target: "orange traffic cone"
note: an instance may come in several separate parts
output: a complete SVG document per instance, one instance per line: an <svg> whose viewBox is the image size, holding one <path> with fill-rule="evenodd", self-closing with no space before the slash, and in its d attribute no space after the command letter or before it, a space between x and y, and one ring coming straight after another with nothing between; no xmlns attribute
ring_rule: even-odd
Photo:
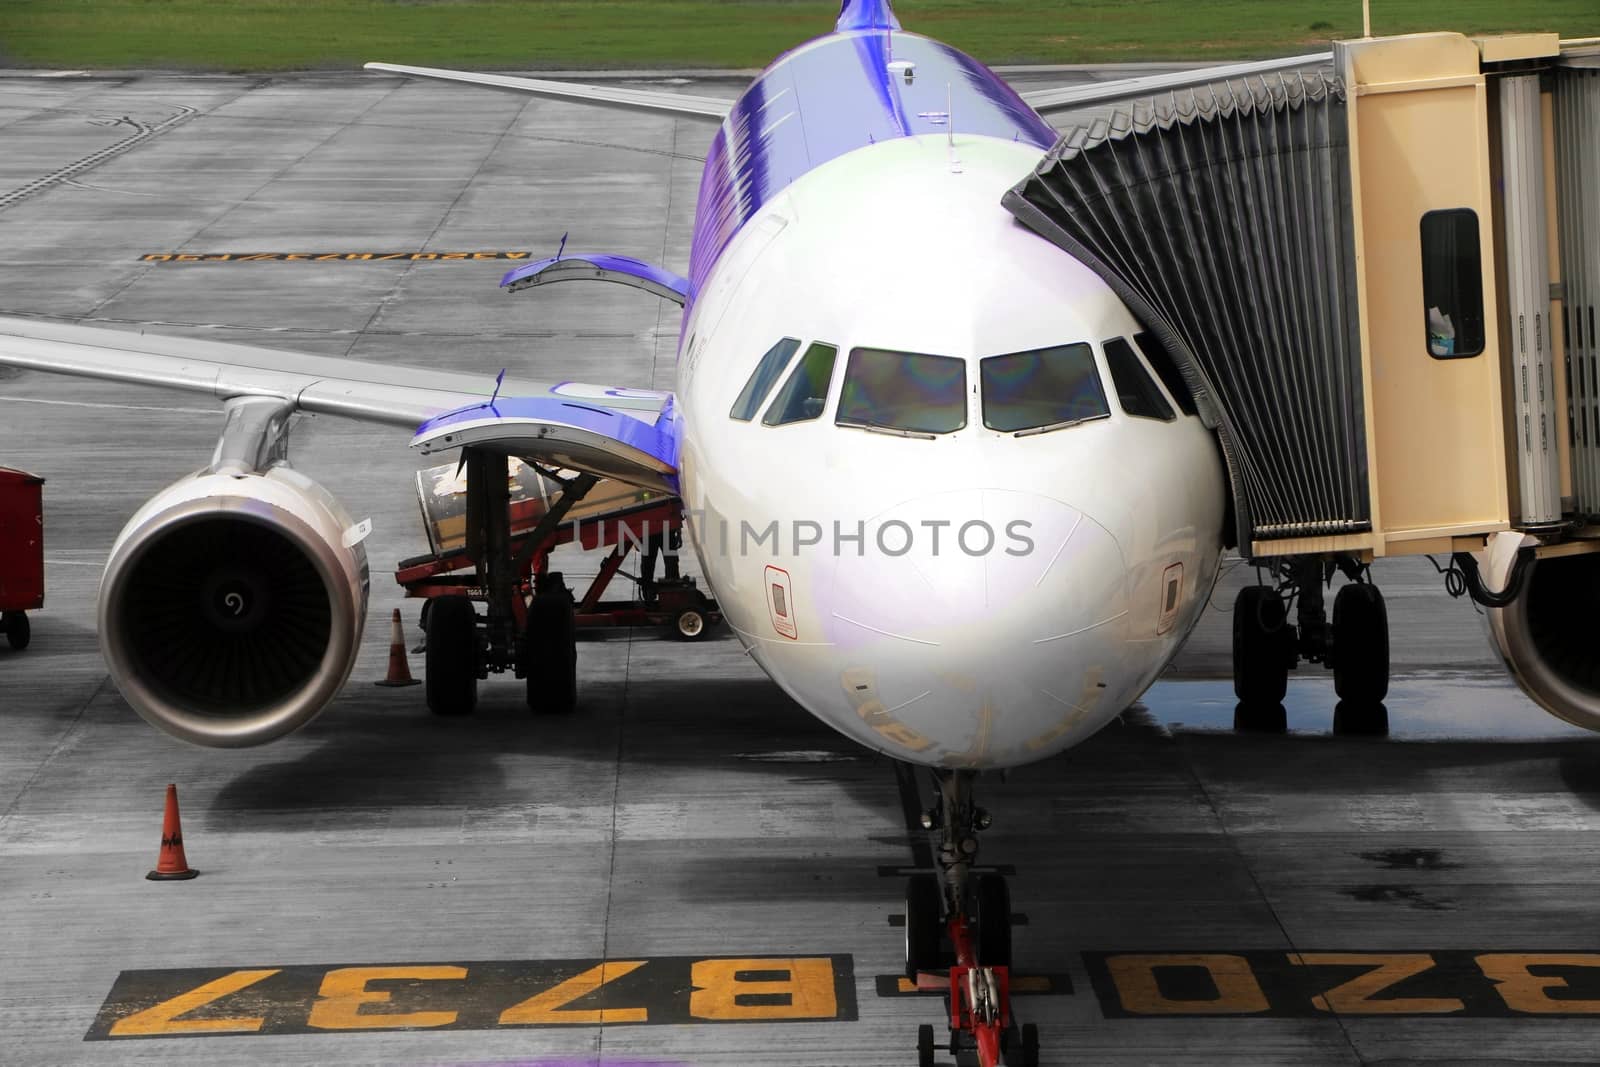
<svg viewBox="0 0 1600 1067"><path fill-rule="evenodd" d="M403 629L400 610L398 608L393 611L388 671L386 678L375 682L377 686L400 687L420 684L418 680L412 677L407 663Z"/></svg>
<svg viewBox="0 0 1600 1067"><path fill-rule="evenodd" d="M184 850L175 785L169 784L167 788L162 836L157 867L145 876L150 880L178 880L194 878L199 872L188 867Z"/></svg>

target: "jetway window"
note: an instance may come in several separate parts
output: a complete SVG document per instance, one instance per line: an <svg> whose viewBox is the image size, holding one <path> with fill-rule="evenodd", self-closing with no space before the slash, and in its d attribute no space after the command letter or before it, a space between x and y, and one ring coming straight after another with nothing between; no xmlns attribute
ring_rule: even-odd
<svg viewBox="0 0 1600 1067"><path fill-rule="evenodd" d="M764 354L730 411L730 418L742 421L750 421L758 411L787 364L800 345L799 339L785 338L778 342Z"/></svg>
<svg viewBox="0 0 1600 1067"><path fill-rule="evenodd" d="M763 418L764 425L774 426L818 419L822 414L831 381L837 350L833 345L817 342L811 345L799 361Z"/></svg>
<svg viewBox="0 0 1600 1067"><path fill-rule="evenodd" d="M1161 379L1167 390L1184 414L1192 416L1197 414L1197 409L1191 392L1171 354L1153 333L1144 331L1134 335L1134 342Z"/></svg>
<svg viewBox="0 0 1600 1067"><path fill-rule="evenodd" d="M1429 354L1440 359L1477 356L1484 350L1485 333L1478 217L1474 211L1465 208L1427 212L1421 219L1421 246L1426 335Z"/></svg>
<svg viewBox="0 0 1600 1067"><path fill-rule="evenodd" d="M1104 341L1103 346L1111 376L1124 412L1130 416L1170 421L1175 419L1175 414L1127 341L1119 337Z"/></svg>
<svg viewBox="0 0 1600 1067"><path fill-rule="evenodd" d="M1109 407L1089 343L1077 343L986 358L979 363L984 425L989 429L1020 434L1058 429L1087 420L1110 416Z"/></svg>
<svg viewBox="0 0 1600 1067"><path fill-rule="evenodd" d="M964 428L967 420L965 375L966 361L958 358L857 347L851 351L842 389L836 421L838 425L925 435L942 434Z"/></svg>

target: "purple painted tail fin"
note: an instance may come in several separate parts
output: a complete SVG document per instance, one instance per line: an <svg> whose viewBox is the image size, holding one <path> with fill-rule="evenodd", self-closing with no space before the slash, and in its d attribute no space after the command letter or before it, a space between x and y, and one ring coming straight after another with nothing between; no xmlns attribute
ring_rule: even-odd
<svg viewBox="0 0 1600 1067"><path fill-rule="evenodd" d="M890 0L842 0L840 14L835 28L839 32L879 29L890 30L902 28L892 9Z"/></svg>

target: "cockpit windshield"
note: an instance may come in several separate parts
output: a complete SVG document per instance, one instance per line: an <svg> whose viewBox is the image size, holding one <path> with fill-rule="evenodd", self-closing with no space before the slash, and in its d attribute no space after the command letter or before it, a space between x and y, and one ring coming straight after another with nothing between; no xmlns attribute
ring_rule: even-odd
<svg viewBox="0 0 1600 1067"><path fill-rule="evenodd" d="M985 358L980 363L983 421L988 429L1015 433L1040 432L1110 415L1109 407L1089 343L1082 342Z"/></svg>
<svg viewBox="0 0 1600 1067"><path fill-rule="evenodd" d="M856 347L851 351L835 420L838 425L918 435L934 435L956 431L966 426L965 361L959 358Z"/></svg>

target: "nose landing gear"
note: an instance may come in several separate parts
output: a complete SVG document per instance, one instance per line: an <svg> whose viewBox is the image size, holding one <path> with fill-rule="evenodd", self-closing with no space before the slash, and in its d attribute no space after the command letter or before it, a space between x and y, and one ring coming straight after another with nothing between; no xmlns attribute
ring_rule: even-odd
<svg viewBox="0 0 1600 1067"><path fill-rule="evenodd" d="M906 905L906 972L922 989L945 991L948 999L950 1036L948 1045L935 1045L933 1026L918 1028L919 1067L932 1067L936 1050L949 1050L959 1063L975 1063L983 1067L1038 1067L1038 1029L1032 1025L1015 1028L1010 1009L1011 923L1009 891L1002 875L977 869L978 833L990 825L990 815L973 802L974 771L942 770L934 772L940 802L922 815L923 828L939 833L935 872L914 874L908 885Z"/></svg>

